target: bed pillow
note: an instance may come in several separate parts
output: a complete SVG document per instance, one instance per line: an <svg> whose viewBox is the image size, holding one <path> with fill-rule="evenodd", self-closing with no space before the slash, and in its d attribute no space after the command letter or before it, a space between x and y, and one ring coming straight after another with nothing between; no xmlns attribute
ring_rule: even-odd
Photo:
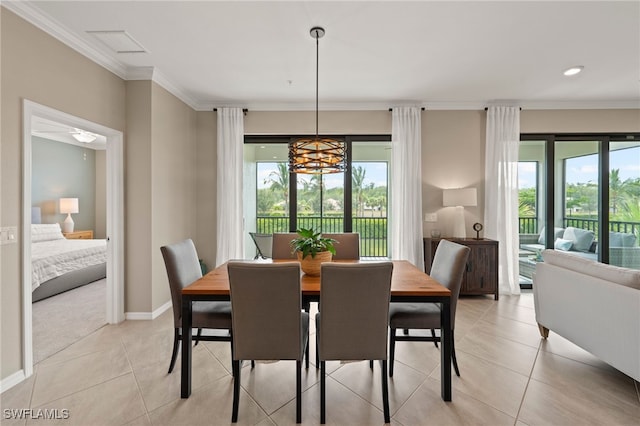
<svg viewBox="0 0 640 426"><path fill-rule="evenodd" d="M66 238L63 236L59 223L53 224L31 224L31 230L32 242L38 242L56 240Z"/></svg>

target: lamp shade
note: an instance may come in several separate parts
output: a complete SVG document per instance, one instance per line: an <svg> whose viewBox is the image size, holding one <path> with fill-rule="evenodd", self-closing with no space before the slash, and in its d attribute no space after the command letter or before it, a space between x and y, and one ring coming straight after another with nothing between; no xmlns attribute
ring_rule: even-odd
<svg viewBox="0 0 640 426"><path fill-rule="evenodd" d="M59 198L59 209L61 214L78 213L79 211L78 198Z"/></svg>
<svg viewBox="0 0 640 426"><path fill-rule="evenodd" d="M443 206L447 207L452 206L477 206L477 192L476 188L460 188L456 189L443 189Z"/></svg>

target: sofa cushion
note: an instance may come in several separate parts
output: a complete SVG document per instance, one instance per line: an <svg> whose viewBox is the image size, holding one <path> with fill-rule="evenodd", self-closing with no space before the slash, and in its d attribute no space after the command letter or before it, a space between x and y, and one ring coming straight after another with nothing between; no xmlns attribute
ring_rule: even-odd
<svg viewBox="0 0 640 426"><path fill-rule="evenodd" d="M640 270L629 269L597 262L596 261L577 256L557 250L552 250L548 249L543 251L542 257L546 263L598 278L640 290Z"/></svg>
<svg viewBox="0 0 640 426"><path fill-rule="evenodd" d="M573 242L573 241L560 238L558 238L554 243L554 248L558 250L567 251L571 250Z"/></svg>
<svg viewBox="0 0 640 426"><path fill-rule="evenodd" d="M591 231L573 227L567 227L564 232L562 238L566 240L571 240L573 243L572 249L578 251L588 252L594 239L594 235L593 231Z"/></svg>
<svg viewBox="0 0 640 426"><path fill-rule="evenodd" d="M558 239L558 238L562 238L565 230L562 228L555 227L554 230L554 241ZM546 242L545 236L546 230L545 232L546 227L543 227L539 234L538 243L539 244L545 245L545 240Z"/></svg>
<svg viewBox="0 0 640 426"><path fill-rule="evenodd" d="M631 233L613 232L609 232L609 247L634 247L636 240L636 236Z"/></svg>

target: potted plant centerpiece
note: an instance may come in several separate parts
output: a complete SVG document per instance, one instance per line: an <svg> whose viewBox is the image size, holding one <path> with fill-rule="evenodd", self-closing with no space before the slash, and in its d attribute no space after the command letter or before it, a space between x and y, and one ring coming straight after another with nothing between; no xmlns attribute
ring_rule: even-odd
<svg viewBox="0 0 640 426"><path fill-rule="evenodd" d="M301 265L303 272L309 275L320 275L320 266L322 262L330 262L333 256L336 252L334 244L336 240L329 238L323 238L321 233L315 231L311 228L309 229L301 228L297 230L298 237L291 241L292 251L296 253Z"/></svg>

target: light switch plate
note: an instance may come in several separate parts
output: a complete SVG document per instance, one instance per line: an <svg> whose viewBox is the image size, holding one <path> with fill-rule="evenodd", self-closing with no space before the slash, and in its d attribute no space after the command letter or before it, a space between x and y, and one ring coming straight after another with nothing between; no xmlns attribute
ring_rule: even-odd
<svg viewBox="0 0 640 426"><path fill-rule="evenodd" d="M11 226L9 227L4 227L0 228L0 244L4 245L5 244L17 243L17 226Z"/></svg>
<svg viewBox="0 0 640 426"><path fill-rule="evenodd" d="M437 222L437 213L425 213L424 217L424 221L427 222Z"/></svg>

